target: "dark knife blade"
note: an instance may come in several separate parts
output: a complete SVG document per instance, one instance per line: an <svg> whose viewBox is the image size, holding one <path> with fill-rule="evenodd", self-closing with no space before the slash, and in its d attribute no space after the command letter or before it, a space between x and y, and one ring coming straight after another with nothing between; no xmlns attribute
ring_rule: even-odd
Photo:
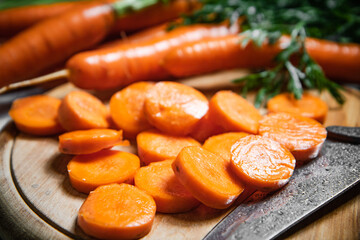
<svg viewBox="0 0 360 240"><path fill-rule="evenodd" d="M274 239L293 227L302 220L310 216L322 207L354 187L359 185L360 181L360 145L354 143L342 142L331 139L327 139L321 151L319 157L296 169L289 183L283 188L258 202L250 203L242 203L236 208L206 235L204 240L243 239Z"/></svg>

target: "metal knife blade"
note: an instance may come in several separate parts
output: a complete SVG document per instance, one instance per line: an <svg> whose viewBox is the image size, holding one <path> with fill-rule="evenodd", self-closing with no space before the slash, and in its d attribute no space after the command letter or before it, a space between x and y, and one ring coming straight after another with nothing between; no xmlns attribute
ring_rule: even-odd
<svg viewBox="0 0 360 240"><path fill-rule="evenodd" d="M251 203L242 203L236 208L206 235L204 240L243 239L249 239L253 240L260 239L274 239L293 227L302 220L308 217L327 204L350 189L360 185L360 145L352 143L336 141L338 140L327 139L320 153L319 157L296 169L289 183L283 188L258 202Z"/></svg>

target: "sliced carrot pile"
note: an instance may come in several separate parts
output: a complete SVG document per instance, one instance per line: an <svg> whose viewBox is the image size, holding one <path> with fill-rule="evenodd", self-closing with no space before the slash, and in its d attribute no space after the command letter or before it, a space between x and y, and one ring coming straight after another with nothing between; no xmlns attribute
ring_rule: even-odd
<svg viewBox="0 0 360 240"><path fill-rule="evenodd" d="M36 96L25 97L20 99L16 99L13 103L9 112L9 114L15 123L18 129L21 131L29 134L42 136L47 135L51 135L63 132L64 130L61 126L57 119L58 115L58 111L61 101L59 99L44 95L34 95Z"/></svg>
<svg viewBox="0 0 360 240"><path fill-rule="evenodd" d="M103 149L109 148L114 146L127 143L123 141L122 134L122 130L118 131L110 129L91 129L89 130L81 130L69 132L63 134L59 136L59 152L67 154L87 154L94 153Z"/></svg>
<svg viewBox="0 0 360 240"><path fill-rule="evenodd" d="M163 161L164 160L175 159L178 154L184 147L189 146L200 146L201 144L195 140L189 137L184 137L174 136L166 134L153 130L151 131L144 131L137 135L137 144L138 154L142 162L146 164L153 162Z"/></svg>
<svg viewBox="0 0 360 240"><path fill-rule="evenodd" d="M323 123L326 117L328 111L328 107L326 103L321 99L308 93L303 94L301 99L297 100L291 94L287 93L283 93L276 96L268 101L267 106L269 112L283 112L294 113L317 120L321 123Z"/></svg>
<svg viewBox="0 0 360 240"><path fill-rule="evenodd" d="M229 131L242 131L254 134L257 134L258 131L259 121L261 118L259 111L251 104L246 100L239 95L231 91L219 91L210 99L209 112L212 119L217 119L217 123L225 129Z"/></svg>
<svg viewBox="0 0 360 240"><path fill-rule="evenodd" d="M274 140L257 135L249 135L238 140L233 146L231 150L232 155L231 162L231 167L240 179L247 183L250 187L254 187L262 191L271 191L282 187L288 182L293 173L296 162L294 156L284 147Z"/></svg>
<svg viewBox="0 0 360 240"><path fill-rule="evenodd" d="M166 161L152 163L148 166L142 167L138 170L134 178L135 186L143 190L153 197L156 203L157 209L158 212L167 213L176 213L189 211L199 205L201 203L193 197L179 181L176 177L172 168L173 160L164 160Z"/></svg>
<svg viewBox="0 0 360 240"><path fill-rule="evenodd" d="M159 130L171 134L184 136L193 131L199 121L208 111L208 100L202 93L191 87L175 82L165 82L156 83L149 91L145 103L145 111L148 121Z"/></svg>
<svg viewBox="0 0 360 240"><path fill-rule="evenodd" d="M190 136L197 140L201 142L204 142L208 137L225 132L225 130L217 124L216 123L216 119L214 119L210 118L209 111L205 116L201 118L196 127L190 134Z"/></svg>
<svg viewBox="0 0 360 240"><path fill-rule="evenodd" d="M81 229L87 234L94 237L102 239L137 239L142 237L150 232L156 212L156 206L152 197L143 191L131 185L125 184L112 184L110 185L102 186L98 188L90 194L81 207L78 213L77 222Z"/></svg>
<svg viewBox="0 0 360 240"><path fill-rule="evenodd" d="M109 116L109 112L105 105L96 97L84 91L73 91L66 95L62 101L60 105L58 115L60 124L68 131L81 130L91 129L96 128L109 128L109 121L108 123Z"/></svg>
<svg viewBox="0 0 360 240"><path fill-rule="evenodd" d="M260 121L259 134L263 136L268 137L280 143L288 149L298 161L305 161L317 157L326 138L327 134L326 130L320 123L315 120L295 114L287 113L270 113Z"/></svg>
<svg viewBox="0 0 360 240"><path fill-rule="evenodd" d="M230 161L231 157L231 148L234 143L239 139L241 138L249 135L248 133L240 132L228 132L230 133L225 133L217 135L215 135L209 138L204 142L203 147L209 151L219 155L220 156L229 161Z"/></svg>
<svg viewBox="0 0 360 240"><path fill-rule="evenodd" d="M192 194L196 198L205 205L217 209L224 209L230 206L243 191L244 187L242 183L238 181L236 177L231 174L229 161L207 150L197 146L184 147L174 161L172 166L175 174L179 180Z"/></svg>
<svg viewBox="0 0 360 240"><path fill-rule="evenodd" d="M110 113L113 120L118 127L124 131L124 135L129 138L133 138L139 133L147 129L151 128L151 125L147 122L144 111L144 104L147 91L151 88L154 84L150 82L139 82L131 85L114 94L110 100Z"/></svg>
<svg viewBox="0 0 360 240"><path fill-rule="evenodd" d="M88 193L99 186L114 183L133 183L133 178L136 172L140 167L140 159L135 155L130 153L114 150L102 150L92 154L75 156L72 160L70 160L67 166L71 184L78 192Z"/></svg>

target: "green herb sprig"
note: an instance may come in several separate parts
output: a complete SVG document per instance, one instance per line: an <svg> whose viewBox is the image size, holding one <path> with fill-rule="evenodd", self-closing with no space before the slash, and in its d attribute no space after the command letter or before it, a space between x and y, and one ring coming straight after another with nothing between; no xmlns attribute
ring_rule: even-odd
<svg viewBox="0 0 360 240"><path fill-rule="evenodd" d="M201 0L203 7L191 15L185 16L183 24L188 25L196 23L218 23L228 20L232 24L236 22L240 16L245 20L240 24L243 31L241 35L245 36L240 44L244 47L250 41L260 46L266 41L273 45L283 34L291 34L290 44L280 52L274 59L276 66L247 76L234 82L243 84L242 92L245 96L249 90L259 89L255 102L258 107L268 99L281 92L286 91L292 93L296 99L301 98L304 89L315 89L319 91L328 90L338 103L343 103L344 99L340 92L341 86L327 79L321 68L308 54L305 47L305 40L307 36L341 42L360 42L360 6L356 1L348 0L305 0L301 1L285 0L273 0L269 1L255 0ZM293 58L297 59L296 63L289 60Z"/></svg>

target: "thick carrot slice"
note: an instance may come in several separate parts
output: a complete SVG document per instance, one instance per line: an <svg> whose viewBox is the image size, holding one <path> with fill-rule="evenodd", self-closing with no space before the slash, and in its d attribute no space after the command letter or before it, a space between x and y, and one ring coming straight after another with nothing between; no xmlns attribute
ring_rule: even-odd
<svg viewBox="0 0 360 240"><path fill-rule="evenodd" d="M98 188L90 194L81 207L78 214L77 222L81 229L87 234L96 238L116 240L123 239L137 239L142 237L149 233L151 229L155 215L156 207L155 203L151 196L134 186L126 184L112 184L110 185L102 186Z"/></svg>
<svg viewBox="0 0 360 240"><path fill-rule="evenodd" d="M317 157L326 138L327 134L326 130L320 123L315 120L295 114L287 113L270 113L260 121L259 134L277 141L286 147L294 156L299 161L305 161Z"/></svg>
<svg viewBox="0 0 360 240"><path fill-rule="evenodd" d="M259 121L262 117L257 109L251 104L246 100L237 94L231 91L219 91L211 98L209 107L209 111L210 115L213 119L217 119L217 123L225 129L229 131L242 131L250 133L257 134L258 131Z"/></svg>
<svg viewBox="0 0 360 240"><path fill-rule="evenodd" d="M81 130L96 128L108 128L109 124L108 120L110 115L108 110L104 104L100 100L94 96L84 91L73 91L66 95L62 101L59 110L58 115L60 124L68 131Z"/></svg>
<svg viewBox="0 0 360 240"><path fill-rule="evenodd" d="M234 143L239 139L248 135L250 135L248 133L240 132L228 132L210 137L204 142L203 147L205 149L216 154L217 154L227 160L230 161L231 157L231 148Z"/></svg>
<svg viewBox="0 0 360 240"><path fill-rule="evenodd" d="M88 193L99 186L115 183L133 183L133 178L136 172L140 167L140 159L135 155L130 153L114 150L102 150L92 154L75 156L72 160L70 160L67 166L71 184L78 192Z"/></svg>
<svg viewBox="0 0 360 240"><path fill-rule="evenodd" d="M36 95L33 96L17 99L14 101L9 112L9 114L15 123L18 129L23 132L34 135L51 135L63 132L64 130L61 126L58 120L58 111L61 101L60 99L59 99L44 95Z"/></svg>
<svg viewBox="0 0 360 240"><path fill-rule="evenodd" d="M229 161L200 147L194 146L184 147L182 150L174 161L172 166L175 174L180 181L193 195L196 198L205 205L217 209L224 209L230 206L243 191L244 187L242 183L238 181L236 177L232 175L230 168L229 170L230 165Z"/></svg>
<svg viewBox="0 0 360 240"><path fill-rule="evenodd" d="M308 93L304 93L301 99L297 100L291 94L287 93L283 93L276 96L268 101L267 108L269 112L283 112L294 113L299 114L305 117L313 118L321 123L323 123L326 117L328 111L328 107L326 103L321 99Z"/></svg>
<svg viewBox="0 0 360 240"><path fill-rule="evenodd" d="M175 82L159 82L154 85L154 87L149 90L145 102L145 113L148 120L151 124L161 131L171 134L184 136L193 131L199 121L208 111L208 100L202 93L191 87Z"/></svg>
<svg viewBox="0 0 360 240"><path fill-rule="evenodd" d="M249 135L238 140L233 146L231 150L232 157L231 160L231 167L238 176L251 187L254 187L263 191L271 191L282 187L288 182L293 173L296 162L294 156L284 147L274 140L257 135Z"/></svg>
<svg viewBox="0 0 360 240"><path fill-rule="evenodd" d="M203 142L208 138L213 135L219 134L225 132L225 130L217 124L216 123L216 119L212 119L210 116L209 111L208 111L205 116L201 118L194 130L189 135L198 141Z"/></svg>
<svg viewBox="0 0 360 240"><path fill-rule="evenodd" d="M120 144L124 144L122 136L122 130L118 131L110 129L91 129L89 130L81 130L69 132L63 134L59 136L59 152L67 154L88 154L97 152L103 149L109 148Z"/></svg>
<svg viewBox="0 0 360 240"><path fill-rule="evenodd" d="M184 147L189 146L200 146L201 144L195 140L189 137L182 137L170 135L158 132L159 131L144 131L137 135L137 144L138 154L142 162L148 164L152 162L156 162L171 159L175 159L178 154Z"/></svg>
<svg viewBox="0 0 360 240"><path fill-rule="evenodd" d="M193 197L191 193L187 191L185 187L177 179L171 166L174 160L164 160L166 161L152 163L148 166L142 167L136 173L134 178L135 186L143 190L153 197L156 203L156 207L158 212L167 213L176 213L189 211L199 205L201 203Z"/></svg>
<svg viewBox="0 0 360 240"><path fill-rule="evenodd" d="M148 91L154 84L150 82L139 82L131 85L114 94L110 100L110 113L113 120L118 127L123 130L126 137L132 138L142 131L143 131L152 127L147 121L144 111L144 105L146 94Z"/></svg>

